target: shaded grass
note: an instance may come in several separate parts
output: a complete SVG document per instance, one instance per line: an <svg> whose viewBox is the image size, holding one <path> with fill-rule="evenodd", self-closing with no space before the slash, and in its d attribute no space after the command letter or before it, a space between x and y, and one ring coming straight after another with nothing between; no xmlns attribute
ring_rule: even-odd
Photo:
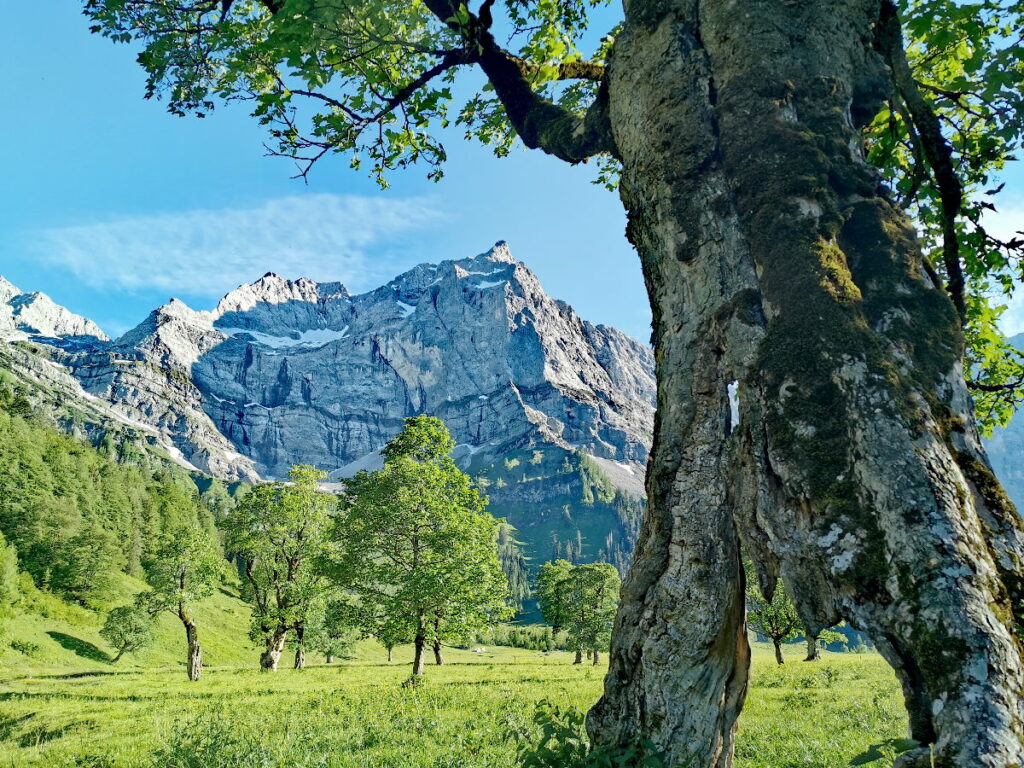
<svg viewBox="0 0 1024 768"><path fill-rule="evenodd" d="M428 667L425 684L410 690L400 687L410 670L406 663L383 664L384 652L372 643L364 643L353 662L266 674L256 671L256 652L249 647L246 668L207 668L200 683L189 683L179 669L140 670L114 675L32 677L9 670L0 674L0 688L6 696L0 707L0 766L120 768L126 766L173 768L225 768L229 766L270 768L506 768L513 765L515 746L507 738L511 732L535 733L532 717L536 703L545 699L559 706L590 707L600 694L604 668L570 665L571 655L500 648L482 655L452 649L446 667ZM831 768L881 757L874 765L885 766L884 745L905 735L906 727L898 685L883 660L875 654L825 654L822 662L799 663L802 647L789 648L791 664L776 668L767 648L757 647L748 706L740 722L736 768Z"/></svg>

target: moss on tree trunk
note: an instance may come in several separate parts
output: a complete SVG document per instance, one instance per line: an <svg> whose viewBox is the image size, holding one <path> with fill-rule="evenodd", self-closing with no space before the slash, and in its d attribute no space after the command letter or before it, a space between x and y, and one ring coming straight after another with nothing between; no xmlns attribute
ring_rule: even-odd
<svg viewBox="0 0 1024 768"><path fill-rule="evenodd" d="M737 715L746 696L748 661L739 542L753 558L766 598L780 575L812 634L843 620L868 633L902 680L915 739L935 744L936 766L991 767L1024 764L1024 668L1016 618L1023 602L1024 530L989 468L978 437L961 367L963 341L952 302L927 274L909 222L881 193L878 179L862 157L858 128L887 97L890 80L872 39L881 4L873 0L827 2L669 0L629 4L610 67L609 114L624 166L620 189L652 303L659 406L647 479L649 507L618 615L605 693L587 721L595 743L624 745L644 735L665 751L669 763L705 768L730 766ZM903 757L901 766L928 759L926 751Z"/></svg>

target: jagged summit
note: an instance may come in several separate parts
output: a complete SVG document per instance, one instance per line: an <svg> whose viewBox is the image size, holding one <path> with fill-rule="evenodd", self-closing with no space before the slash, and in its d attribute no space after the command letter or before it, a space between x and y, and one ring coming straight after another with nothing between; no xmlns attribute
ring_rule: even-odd
<svg viewBox="0 0 1024 768"><path fill-rule="evenodd" d="M70 311L54 302L45 294L37 292L23 292L0 275L0 340L10 340L40 337L59 339L70 338L90 338L106 342L108 337L94 322Z"/></svg>
<svg viewBox="0 0 1024 768"><path fill-rule="evenodd" d="M654 404L653 360L650 349L622 333L583 321L568 304L550 298L528 266L514 259L506 242L471 257L417 265L375 289L353 296L341 283L287 278L271 272L228 293L212 311L196 311L174 298L112 344L68 353L63 360L88 391L124 414L125 418L151 426L166 436L193 466L227 478L280 477L295 463L309 463L334 471L377 452L408 416L426 412L445 419L457 440L459 461L486 463L528 448L580 452L626 467L640 477L650 443Z"/></svg>

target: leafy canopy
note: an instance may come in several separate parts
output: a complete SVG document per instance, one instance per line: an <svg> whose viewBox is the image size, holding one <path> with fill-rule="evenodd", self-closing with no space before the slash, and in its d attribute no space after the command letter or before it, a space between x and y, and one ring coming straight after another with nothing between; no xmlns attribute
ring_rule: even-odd
<svg viewBox="0 0 1024 768"><path fill-rule="evenodd" d="M328 477L326 473L310 465L296 465L289 471L289 483L271 483L258 486L245 495L221 523L227 550L240 558L244 577L242 595L253 606L252 635L261 640L299 628L312 616L322 613L330 588L324 569L330 546L329 527L336 504L334 497L319 490L318 482Z"/></svg>
<svg viewBox="0 0 1024 768"><path fill-rule="evenodd" d="M449 455L450 438L441 420L421 416L407 419L404 431L387 445L384 468L377 472L360 472L348 481L336 529L342 553L338 567L344 586L352 592L368 626L367 630L381 636L385 643L411 637L419 640L463 637L510 615L507 605L508 583L499 563L496 541L498 523L486 510L486 500L472 487L468 476L459 470Z"/></svg>
<svg viewBox="0 0 1024 768"><path fill-rule="evenodd" d="M224 562L217 547L209 533L195 525L179 527L168 534L151 562L147 564L147 580L152 590L140 596L140 603L151 612L166 610L181 614L193 603L211 596L223 572Z"/></svg>
<svg viewBox="0 0 1024 768"><path fill-rule="evenodd" d="M155 623L152 615L137 605L128 605L115 608L108 613L99 635L117 651L114 661L119 660L123 654L138 651L152 644L156 638Z"/></svg>
<svg viewBox="0 0 1024 768"><path fill-rule="evenodd" d="M619 598L620 578L614 566L608 563L594 563L573 565L564 559L542 564L538 578L537 595L544 619L553 626L554 631L567 630L569 637L568 646L580 650L600 651L608 646Z"/></svg>

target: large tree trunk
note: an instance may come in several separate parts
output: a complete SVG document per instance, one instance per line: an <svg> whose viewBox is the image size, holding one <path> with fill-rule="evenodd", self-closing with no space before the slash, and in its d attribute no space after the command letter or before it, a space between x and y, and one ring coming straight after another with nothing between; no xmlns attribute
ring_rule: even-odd
<svg viewBox="0 0 1024 768"><path fill-rule="evenodd" d="M276 672L283 652L286 640L286 633L280 632L267 636L265 643L265 648L260 657L260 666L262 671Z"/></svg>
<svg viewBox="0 0 1024 768"><path fill-rule="evenodd" d="M194 620L185 605L180 603L178 609L178 615L186 631L187 651L187 674L190 681L198 681L201 676L202 659L201 648L198 637L198 631Z"/></svg>
<svg viewBox="0 0 1024 768"><path fill-rule="evenodd" d="M583 663L583 649L577 648L575 658L573 664L575 665L579 665Z"/></svg>
<svg viewBox="0 0 1024 768"><path fill-rule="evenodd" d="M935 745L936 766L1005 766L1024 762L1024 669L1016 619L1024 608L1024 530L989 468L977 435L961 367L962 337L950 298L929 278L907 220L879 194L878 180L862 158L858 129L889 93L889 76L872 44L879 1L771 0L632 0L610 61L609 106L615 141L624 162L620 190L629 215L627 233L640 255L653 310L659 406L647 478L648 510L619 611L604 696L589 716L588 727L597 744L627 744L643 734L664 750L668 763L704 768L730 767L736 718L745 698L749 662L738 538L755 561L765 596L781 574L811 633L844 620L869 634L903 682L914 738Z"/></svg>
<svg viewBox="0 0 1024 768"><path fill-rule="evenodd" d="M784 665L785 661L782 650L782 645L780 640L773 638L773 643L774 649L775 659L778 665Z"/></svg>
<svg viewBox="0 0 1024 768"><path fill-rule="evenodd" d="M593 665L596 665L595 666L599 664L599 652L595 650L594 650L592 655L593 661Z"/></svg>
<svg viewBox="0 0 1024 768"><path fill-rule="evenodd" d="M808 634L806 639L807 653L804 661L815 661L819 660L821 656L817 638Z"/></svg>

